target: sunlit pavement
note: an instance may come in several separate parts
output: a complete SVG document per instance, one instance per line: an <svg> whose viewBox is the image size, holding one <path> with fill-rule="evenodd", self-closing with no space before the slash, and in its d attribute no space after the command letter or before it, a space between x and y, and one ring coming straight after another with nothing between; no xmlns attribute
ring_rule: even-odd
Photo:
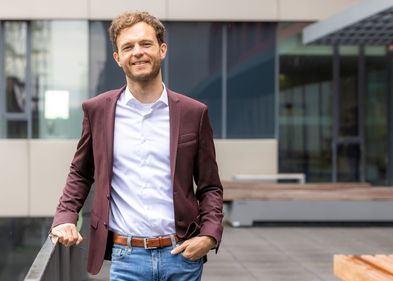
<svg viewBox="0 0 393 281"><path fill-rule="evenodd" d="M281 224L273 226L262 226L246 228L233 228L229 226L225 227L222 243L217 255L212 251L209 255L209 262L205 264L203 281L229 281L250 280L279 281L283 280L293 281L337 280L332 273L333 266L332 261L334 254L393 254L393 225L387 226L360 225L354 226L338 225L320 225L316 226L302 225L286 225ZM108 280L109 263L105 263L99 275L91 277L93 281Z"/></svg>

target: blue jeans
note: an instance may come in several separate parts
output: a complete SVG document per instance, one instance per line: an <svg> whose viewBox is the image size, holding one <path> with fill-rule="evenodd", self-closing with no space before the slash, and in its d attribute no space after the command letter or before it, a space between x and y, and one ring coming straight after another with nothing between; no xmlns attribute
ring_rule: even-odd
<svg viewBox="0 0 393 281"><path fill-rule="evenodd" d="M147 249L139 247L132 247L115 244L112 253L112 259L110 271L110 281L200 281L201 279L203 267L203 260L202 258L196 261L191 261L185 258L182 254L173 255L169 252L175 247L175 245L167 247L155 249Z"/></svg>

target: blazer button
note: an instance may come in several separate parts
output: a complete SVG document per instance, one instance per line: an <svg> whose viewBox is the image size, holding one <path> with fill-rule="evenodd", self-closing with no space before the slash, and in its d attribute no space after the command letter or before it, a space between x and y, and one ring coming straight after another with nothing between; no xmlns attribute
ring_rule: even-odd
<svg viewBox="0 0 393 281"><path fill-rule="evenodd" d="M106 228L108 227L107 224L107 223L104 222L105 229Z"/></svg>
<svg viewBox="0 0 393 281"><path fill-rule="evenodd" d="M108 200L110 199L110 195L108 193L106 196Z"/></svg>

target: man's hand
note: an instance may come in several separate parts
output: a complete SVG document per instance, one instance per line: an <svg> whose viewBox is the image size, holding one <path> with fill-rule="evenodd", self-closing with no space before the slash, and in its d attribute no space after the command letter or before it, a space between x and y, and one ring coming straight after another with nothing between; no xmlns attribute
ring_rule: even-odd
<svg viewBox="0 0 393 281"><path fill-rule="evenodd" d="M55 227L51 230L51 235L55 238L57 238L60 243L68 247L68 246L77 245L81 243L83 239L79 232L77 230L75 225L70 223L64 223L66 224L61 224Z"/></svg>
<svg viewBox="0 0 393 281"><path fill-rule="evenodd" d="M186 258L193 261L199 259L207 254L215 244L216 243L215 239L209 236L197 236L185 241L170 252L174 255L181 253Z"/></svg>

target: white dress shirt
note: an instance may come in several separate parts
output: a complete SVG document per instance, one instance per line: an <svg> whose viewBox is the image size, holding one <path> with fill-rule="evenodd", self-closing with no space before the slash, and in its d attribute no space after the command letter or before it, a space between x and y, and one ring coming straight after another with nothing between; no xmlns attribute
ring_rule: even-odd
<svg viewBox="0 0 393 281"><path fill-rule="evenodd" d="M113 170L111 200L109 220L109 228L115 233L127 235L149 237L175 233L173 197L173 190L170 169L170 146L169 111L167 91L165 85L161 96L157 101L151 104L143 104L135 98L127 87L117 102L115 118L113 155Z"/></svg>

